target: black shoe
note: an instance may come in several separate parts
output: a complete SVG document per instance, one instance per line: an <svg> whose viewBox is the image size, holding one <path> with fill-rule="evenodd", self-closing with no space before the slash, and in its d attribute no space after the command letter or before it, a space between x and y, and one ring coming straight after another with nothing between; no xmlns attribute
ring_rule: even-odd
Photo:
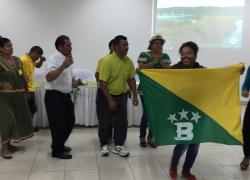
<svg viewBox="0 0 250 180"><path fill-rule="evenodd" d="M70 147L64 146L63 151L64 152L66 153L71 152L72 149Z"/></svg>
<svg viewBox="0 0 250 180"><path fill-rule="evenodd" d="M52 153L52 157L62 159L72 159L72 155L63 153Z"/></svg>
<svg viewBox="0 0 250 180"><path fill-rule="evenodd" d="M153 148L157 148L157 145L154 143L153 143L149 145L151 146L149 147Z"/></svg>
<svg viewBox="0 0 250 180"><path fill-rule="evenodd" d="M39 128L35 127L33 128L33 132L38 132L39 130Z"/></svg>

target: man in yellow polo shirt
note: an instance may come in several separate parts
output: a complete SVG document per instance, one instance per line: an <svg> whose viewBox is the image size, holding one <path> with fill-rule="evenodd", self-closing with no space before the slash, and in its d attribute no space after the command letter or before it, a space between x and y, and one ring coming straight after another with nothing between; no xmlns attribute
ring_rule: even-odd
<svg viewBox="0 0 250 180"><path fill-rule="evenodd" d="M98 133L100 142L101 150L101 154L105 153L104 155L108 156L109 152L108 147L109 121L115 116L115 120L114 124L115 128L114 137L114 142L115 146L112 151L114 153L124 157L129 157L129 152L125 148L124 144L127 136L127 128L128 124L127 119L127 95L126 97L127 84L132 92L132 97L133 105L138 105L138 101L137 97L136 88L135 74L136 74L134 65L131 59L127 56L128 48L128 42L126 37L121 35L117 35L113 40L114 52L103 59L100 69L99 82L102 91L99 95L99 99L98 103L102 104L102 108L100 112L99 120Z"/></svg>
<svg viewBox="0 0 250 180"><path fill-rule="evenodd" d="M35 67L38 68L40 68L45 60L47 60L41 55L43 55L43 51L41 47L37 46L33 46L30 50L30 52L25 54L20 57L21 61L22 61L23 69L25 73L28 77L28 93L29 91L28 98L28 103L31 114L33 118L33 116L37 110L36 104L35 101L35 88L34 75L34 71ZM37 129L35 126L34 131L38 131L38 127Z"/></svg>

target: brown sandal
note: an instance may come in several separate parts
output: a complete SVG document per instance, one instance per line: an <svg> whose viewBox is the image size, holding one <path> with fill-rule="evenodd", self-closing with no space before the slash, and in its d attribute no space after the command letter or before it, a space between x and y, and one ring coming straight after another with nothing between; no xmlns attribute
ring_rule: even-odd
<svg viewBox="0 0 250 180"><path fill-rule="evenodd" d="M247 169L249 165L249 159L248 158L244 158L240 164L241 171L242 170L247 170Z"/></svg>
<svg viewBox="0 0 250 180"><path fill-rule="evenodd" d="M147 147L147 145L146 141L144 137L140 137L140 146L143 147Z"/></svg>
<svg viewBox="0 0 250 180"><path fill-rule="evenodd" d="M156 144L154 143L154 139L153 138L148 136L147 139L147 143L150 147L155 148L157 148Z"/></svg>
<svg viewBox="0 0 250 180"><path fill-rule="evenodd" d="M12 155L7 151L8 152L4 151L6 152L2 151L1 154L1 156L5 159L11 159L12 157Z"/></svg>
<svg viewBox="0 0 250 180"><path fill-rule="evenodd" d="M8 144L8 149L9 151L14 152L18 151L18 147L14 146L15 145Z"/></svg>

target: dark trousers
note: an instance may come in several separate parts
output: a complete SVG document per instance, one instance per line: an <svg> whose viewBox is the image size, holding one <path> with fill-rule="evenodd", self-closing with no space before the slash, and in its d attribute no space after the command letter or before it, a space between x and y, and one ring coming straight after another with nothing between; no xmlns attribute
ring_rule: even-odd
<svg viewBox="0 0 250 180"><path fill-rule="evenodd" d="M144 100L143 95L140 95L141 100L143 109L143 111L140 124L140 137L146 137L146 130L148 126L148 121L146 113L145 104ZM149 127L148 137L151 138L153 137L152 133Z"/></svg>
<svg viewBox="0 0 250 180"><path fill-rule="evenodd" d="M250 101L249 101L246 108L245 115L244 113L243 128L242 132L243 134L243 148L244 156L246 157L250 157Z"/></svg>
<svg viewBox="0 0 250 180"><path fill-rule="evenodd" d="M29 92L28 97L27 95L28 106L32 117L33 117L37 110L37 108L35 100L35 93L33 92Z"/></svg>
<svg viewBox="0 0 250 180"><path fill-rule="evenodd" d="M114 134L115 132L114 133L115 129L114 124L114 119L111 119L110 123L109 124L109 133L108 137L109 139L113 139Z"/></svg>
<svg viewBox="0 0 250 180"><path fill-rule="evenodd" d="M179 144L175 146L173 154L171 161L171 169L177 169L178 164L181 157L186 150L187 150L185 161L184 163L182 172L186 173L190 173L190 169L191 169L194 163L198 153L199 147L200 144Z"/></svg>
<svg viewBox="0 0 250 180"><path fill-rule="evenodd" d="M127 135L127 128L128 124L127 119L127 96L128 95L124 94L117 96L113 96L113 97L117 104L117 106L116 110L112 111L109 108L108 102L106 98L101 90L100 89L97 93L96 102L98 122L98 133L100 142L100 146L107 145L108 143L109 134L110 130L110 124L113 120L113 124L115 128L114 133L114 137L113 135L115 145L123 145L125 142Z"/></svg>
<svg viewBox="0 0 250 180"><path fill-rule="evenodd" d="M45 104L48 117L49 126L51 131L52 141L52 153L59 153L63 152L64 145L66 141L71 133L75 122L74 105L71 99L71 98L70 94L61 93L61 92L54 90L46 90L45 97Z"/></svg>
<svg viewBox="0 0 250 180"><path fill-rule="evenodd" d="M109 133L108 137L109 139L113 139L115 129L114 124L114 118L116 117L112 117L112 118L109 123ZM96 100L96 111L98 119L99 119L99 118L101 115L101 108L98 108L97 105L97 98L98 94L102 93L101 90L102 92L101 88L98 87L97 91Z"/></svg>

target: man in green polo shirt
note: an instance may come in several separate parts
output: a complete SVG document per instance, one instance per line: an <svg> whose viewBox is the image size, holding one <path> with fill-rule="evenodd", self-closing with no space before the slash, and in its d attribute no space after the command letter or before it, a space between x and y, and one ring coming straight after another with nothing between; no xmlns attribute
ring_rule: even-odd
<svg viewBox="0 0 250 180"><path fill-rule="evenodd" d="M99 120L98 133L100 142L101 150L101 155L105 156L109 155L108 145L109 123L113 116L115 116L115 120L114 124L116 129L114 135L114 140L115 146L112 151L114 153L124 157L128 157L129 153L124 146L127 134L127 128L128 124L127 119L127 104L126 98L127 84L132 92L132 97L133 105L138 105L138 101L137 97L136 88L135 74L136 74L134 65L131 59L127 56L128 48L128 42L126 36L119 35L114 38L113 42L114 48L114 52L104 58L101 64L100 70L99 81L102 92L97 98L99 98L98 102L102 104L103 106Z"/></svg>

